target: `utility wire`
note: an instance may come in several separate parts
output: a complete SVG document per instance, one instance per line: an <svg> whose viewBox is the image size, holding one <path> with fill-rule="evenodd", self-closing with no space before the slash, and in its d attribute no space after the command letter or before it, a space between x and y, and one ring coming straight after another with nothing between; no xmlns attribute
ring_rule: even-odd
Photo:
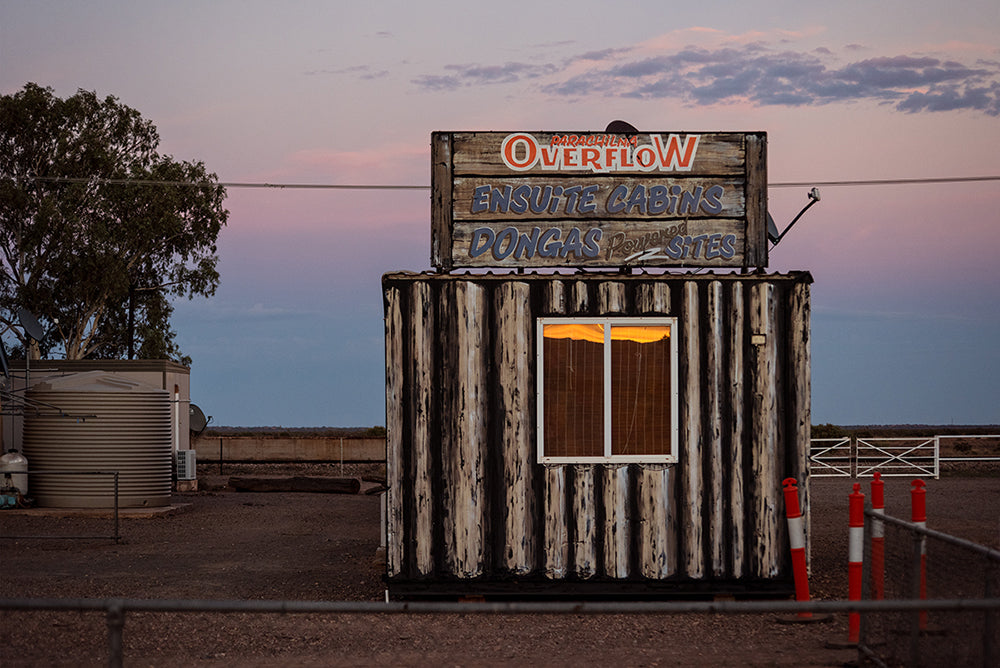
<svg viewBox="0 0 1000 668"><path fill-rule="evenodd" d="M331 184L272 183L260 182L203 182L159 180L127 179L72 177L50 177L32 176L26 178L36 181L55 183L86 183L129 185L162 186L211 187L274 189L332 189L355 190L429 190L431 186L413 185Z"/></svg>
<svg viewBox="0 0 1000 668"><path fill-rule="evenodd" d="M342 190L429 190L431 186L425 185L361 184L314 184L292 183L240 182L200 182L156 180L67 177L48 177L34 176L28 178L35 181L58 183L88 183L155 186L220 187L230 188ZM980 176L853 180L768 183L768 188L817 187L908 185L1000 181L1000 175Z"/></svg>
<svg viewBox="0 0 1000 668"><path fill-rule="evenodd" d="M970 176L968 177L937 177L902 179L849 180L835 181L797 182L781 182L768 184L768 188L802 187L819 186L827 187L846 186L893 185L901 185L947 183L979 182L1000 180L1000 176Z"/></svg>

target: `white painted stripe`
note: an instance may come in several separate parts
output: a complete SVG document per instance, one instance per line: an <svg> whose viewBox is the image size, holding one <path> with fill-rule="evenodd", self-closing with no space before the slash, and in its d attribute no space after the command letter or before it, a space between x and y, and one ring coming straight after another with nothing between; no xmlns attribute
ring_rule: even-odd
<svg viewBox="0 0 1000 668"><path fill-rule="evenodd" d="M872 519L872 538L884 538L884 522L879 519ZM884 515L884 509L878 508L873 508L871 513L879 515Z"/></svg>
<svg viewBox="0 0 1000 668"><path fill-rule="evenodd" d="M863 551L864 527L851 527L849 530L849 563L858 563L863 561Z"/></svg>
<svg viewBox="0 0 1000 668"><path fill-rule="evenodd" d="M803 524L803 518L801 515L797 517L787 519L790 545L792 550L805 548L805 544Z"/></svg>

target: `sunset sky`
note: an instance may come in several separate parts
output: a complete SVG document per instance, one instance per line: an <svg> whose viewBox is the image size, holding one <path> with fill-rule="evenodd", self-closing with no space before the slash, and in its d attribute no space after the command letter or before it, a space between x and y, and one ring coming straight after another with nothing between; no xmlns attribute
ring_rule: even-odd
<svg viewBox="0 0 1000 668"><path fill-rule="evenodd" d="M148 2L5 2L0 5L0 94L11 94L33 81L66 98L80 88L117 97L158 126L162 152L181 160L200 160L226 184L430 185L430 134L437 130L599 131L616 118L648 131L765 131L768 135L769 210L781 228L807 203L808 188L818 184L822 197L772 253L770 271L807 270L813 274L813 422L843 424L1000 424L1000 180L934 182L942 178L1000 177L1000 4L993 0L917 3L907 1L814 3L776 1L759 3L630 1L524 2ZM214 298L177 302L174 324L183 353L192 356L192 398L218 426L356 426L384 424L384 347L380 276L389 271L430 269L430 200L425 189L371 190L234 187L228 188L229 223L219 239L221 285ZM903 178L915 183L842 185Z"/></svg>

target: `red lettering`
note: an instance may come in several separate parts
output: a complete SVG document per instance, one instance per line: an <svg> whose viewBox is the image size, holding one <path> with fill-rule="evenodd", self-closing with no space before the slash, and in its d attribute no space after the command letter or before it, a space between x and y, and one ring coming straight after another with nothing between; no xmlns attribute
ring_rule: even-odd
<svg viewBox="0 0 1000 668"><path fill-rule="evenodd" d="M656 160L656 155L652 147L647 145L644 145L635 150L635 160L639 167L643 169L651 169L655 166Z"/></svg>
<svg viewBox="0 0 1000 668"><path fill-rule="evenodd" d="M611 171L616 161L615 155L618 151L610 145L605 147L604 155L605 169L607 171Z"/></svg>
<svg viewBox="0 0 1000 668"><path fill-rule="evenodd" d="M545 170L574 169L588 169L599 172L635 169L650 171L658 169L662 171L691 171L695 159L700 139L700 135L649 135L652 143L640 145L638 135L622 136L607 134L552 134L548 144L540 144L535 137L527 133L513 133L504 138L501 147L501 160L513 171L527 171L540 165Z"/></svg>
<svg viewBox="0 0 1000 668"><path fill-rule="evenodd" d="M558 146L553 143L551 146L540 146L540 153L541 163L544 168L558 168L559 164L559 159L560 152Z"/></svg>
<svg viewBox="0 0 1000 668"><path fill-rule="evenodd" d="M690 171L692 163L699 140L699 135L686 135L684 142L683 149L681 148L680 139L677 135L671 134L668 138L666 147L664 146L662 137L658 135L653 137L659 157L661 169L667 170Z"/></svg>
<svg viewBox="0 0 1000 668"><path fill-rule="evenodd" d="M619 163L621 167L626 168L632 168L636 166L631 160L631 153L629 148L625 147L619 149L620 158Z"/></svg>
<svg viewBox="0 0 1000 668"><path fill-rule="evenodd" d="M579 152L575 147L562 147L562 161L563 167L579 167L579 164L576 162Z"/></svg>
<svg viewBox="0 0 1000 668"><path fill-rule="evenodd" d="M504 139L501 149L503 159L508 168L518 171L524 171L530 169L537 160L538 143L533 136L526 134L512 134ZM517 158L519 150L523 151L523 157Z"/></svg>

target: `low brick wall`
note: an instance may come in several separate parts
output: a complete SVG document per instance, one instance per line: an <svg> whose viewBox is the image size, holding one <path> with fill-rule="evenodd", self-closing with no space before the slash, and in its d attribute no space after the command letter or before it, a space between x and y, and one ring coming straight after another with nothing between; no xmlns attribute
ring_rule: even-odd
<svg viewBox="0 0 1000 668"><path fill-rule="evenodd" d="M290 437L272 438L216 436L193 438L192 444L199 462L225 461L230 462L250 462L365 461L385 462L385 438L360 438L310 437L300 438Z"/></svg>

